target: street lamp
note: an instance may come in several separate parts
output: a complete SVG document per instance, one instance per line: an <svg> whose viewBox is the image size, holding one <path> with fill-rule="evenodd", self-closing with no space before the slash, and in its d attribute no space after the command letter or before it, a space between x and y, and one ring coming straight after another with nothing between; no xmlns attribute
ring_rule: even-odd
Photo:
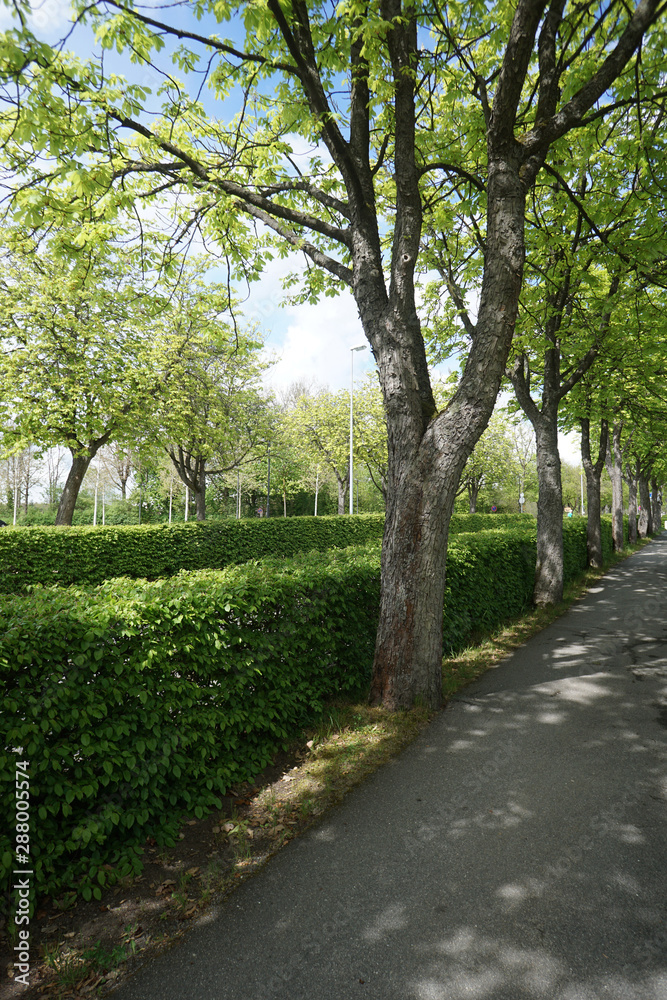
<svg viewBox="0 0 667 1000"><path fill-rule="evenodd" d="M353 515L353 362L354 352L366 349L367 345L363 344L351 348L351 373L350 396L350 448L349 471L349 514Z"/></svg>
<svg viewBox="0 0 667 1000"><path fill-rule="evenodd" d="M266 508L266 512L265 516L269 517L270 489L271 468L270 457L270 443L267 446L267 491Z"/></svg>

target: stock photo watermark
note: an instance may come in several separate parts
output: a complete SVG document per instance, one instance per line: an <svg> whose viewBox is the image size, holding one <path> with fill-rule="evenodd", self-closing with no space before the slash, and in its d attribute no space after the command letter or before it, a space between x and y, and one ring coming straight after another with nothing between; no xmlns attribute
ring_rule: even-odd
<svg viewBox="0 0 667 1000"><path fill-rule="evenodd" d="M26 986L30 986L30 930L32 883L33 870L30 851L30 761L17 759L14 766L15 774L15 839L12 890L15 903L14 922L17 929L17 942L14 946L15 959L13 965L15 970L14 981Z"/></svg>

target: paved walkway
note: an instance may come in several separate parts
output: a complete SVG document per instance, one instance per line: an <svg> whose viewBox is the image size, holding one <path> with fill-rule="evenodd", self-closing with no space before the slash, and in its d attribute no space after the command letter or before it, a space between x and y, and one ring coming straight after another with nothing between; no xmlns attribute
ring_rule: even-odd
<svg viewBox="0 0 667 1000"><path fill-rule="evenodd" d="M181 944L146 966L113 994L113 1000L566 1000L667 1000L667 533L612 571L565 615L458 697L404 753L355 791L316 828L290 844L192 931Z"/></svg>

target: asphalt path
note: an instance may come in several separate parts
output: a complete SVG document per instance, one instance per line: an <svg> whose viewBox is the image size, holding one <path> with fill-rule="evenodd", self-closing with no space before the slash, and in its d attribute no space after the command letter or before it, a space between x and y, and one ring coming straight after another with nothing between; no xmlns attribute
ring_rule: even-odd
<svg viewBox="0 0 667 1000"><path fill-rule="evenodd" d="M458 696L405 752L370 778L304 836L292 842L197 924L177 946L149 963L112 994L114 1000L524 1000L667 1000L667 532L610 572L568 612Z"/></svg>

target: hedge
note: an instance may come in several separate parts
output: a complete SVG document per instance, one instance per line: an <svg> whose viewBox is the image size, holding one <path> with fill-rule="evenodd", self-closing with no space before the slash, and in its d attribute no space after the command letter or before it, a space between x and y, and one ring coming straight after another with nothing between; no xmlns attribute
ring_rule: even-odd
<svg viewBox="0 0 667 1000"><path fill-rule="evenodd" d="M338 693L352 693L367 681L372 654L379 585L376 554L356 549L216 571L185 572L171 579L153 582L118 579L94 589L37 589L27 597L0 597L0 673L5 695L1 771L10 774L15 747L30 764L31 798L31 851L38 890L50 893L77 885L88 896L106 879L104 864L117 868L116 876L138 867L139 847L149 833L161 843L172 839L184 812L200 816L216 806L227 787L260 771L289 736L322 708L324 700ZM0 804L4 815L12 816L13 785L5 783ZM8 830L0 835L0 854L5 872L10 864Z"/></svg>
<svg viewBox="0 0 667 1000"><path fill-rule="evenodd" d="M463 514L453 513L450 524L450 534L474 532L493 529L522 528L529 530L535 526L536 520L534 516L524 513L505 514L501 513L489 514L478 513L472 514Z"/></svg>
<svg viewBox="0 0 667 1000"><path fill-rule="evenodd" d="M34 527L0 531L0 593L19 593L31 585L96 585L119 576L154 579L173 575L181 570L217 568L272 556L289 557L301 552L346 547L381 538L384 527L384 514L346 516L251 519L136 526ZM453 515L451 533L474 531L490 527L508 527L535 520L528 515L478 515Z"/></svg>
<svg viewBox="0 0 667 1000"><path fill-rule="evenodd" d="M250 519L135 526L28 527L17 530L0 529L0 593L18 593L35 584L96 585L107 579L123 576L153 579L173 575L183 569L191 570L222 567L271 556L289 557L303 551L346 547L382 537L384 514L370 514L344 517L305 517L265 519Z"/></svg>

